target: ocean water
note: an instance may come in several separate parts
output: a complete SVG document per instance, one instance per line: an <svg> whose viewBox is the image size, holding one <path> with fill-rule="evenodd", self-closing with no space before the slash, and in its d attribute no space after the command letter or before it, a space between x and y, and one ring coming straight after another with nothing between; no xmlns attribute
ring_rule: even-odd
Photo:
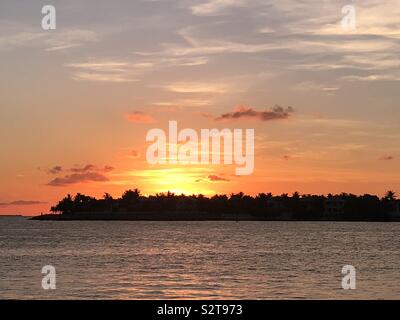
<svg viewBox="0 0 400 320"><path fill-rule="evenodd" d="M0 298L15 299L298 299L400 299L400 223L285 222L88 222L58 222L30 221L24 218L0 218ZM353 265L356 269L356 290L343 290L341 284L343 276L341 272L344 265ZM42 268L46 265L53 265L56 271L56 290L46 290L42 288Z"/></svg>

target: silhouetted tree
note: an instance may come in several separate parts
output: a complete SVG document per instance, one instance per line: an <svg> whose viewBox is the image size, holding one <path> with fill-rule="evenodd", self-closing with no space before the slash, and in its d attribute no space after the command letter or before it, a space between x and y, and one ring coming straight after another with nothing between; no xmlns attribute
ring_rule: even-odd
<svg viewBox="0 0 400 320"><path fill-rule="evenodd" d="M195 195L177 195L170 191L143 197L138 189L125 191L120 198L114 199L109 193L105 193L102 199L98 199L78 193L74 197L67 195L56 205L50 208L51 212L64 214L91 213L100 212L104 213L119 212L132 213L139 212L158 213L162 212L166 214L174 213L178 214L205 214L209 217L220 218L224 215L236 219L242 215L256 219L265 220L293 219L298 220L317 220L324 219L327 201L332 202L339 201L345 205L335 216L336 219L349 220L388 220L396 202L396 193L389 190L382 199L374 195L367 194L359 196L347 193L343 193L336 195L330 194L326 197L322 195L300 195L297 191L290 196L286 193L276 197L270 193L260 193L254 197L241 192L228 195L215 195L211 197L207 197L201 194Z"/></svg>

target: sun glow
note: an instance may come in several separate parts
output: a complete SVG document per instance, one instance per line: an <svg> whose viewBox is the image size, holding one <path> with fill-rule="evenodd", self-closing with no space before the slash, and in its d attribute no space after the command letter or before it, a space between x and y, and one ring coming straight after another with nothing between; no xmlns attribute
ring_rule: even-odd
<svg viewBox="0 0 400 320"><path fill-rule="evenodd" d="M150 169L146 170L129 172L129 176L138 178L138 179L142 180L145 186L145 190L150 194L158 192L165 192L169 191L178 194L184 194L188 195L193 194L198 194L211 195L216 193L215 191L208 188L202 179L213 171L208 168L189 167L180 168Z"/></svg>

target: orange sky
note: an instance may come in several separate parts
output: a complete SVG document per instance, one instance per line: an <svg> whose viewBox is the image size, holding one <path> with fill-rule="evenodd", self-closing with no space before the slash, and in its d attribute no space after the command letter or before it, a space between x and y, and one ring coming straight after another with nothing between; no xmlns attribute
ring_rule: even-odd
<svg viewBox="0 0 400 320"><path fill-rule="evenodd" d="M115 6L106 1L69 2L57 4L57 30L43 31L40 25L40 3L35 0L21 6L6 0L0 16L0 132L0 214L33 214L45 212L65 194L78 192L100 197L105 191L116 197L129 188L139 188L145 194L166 191L207 194L241 192L256 194L260 192L287 193L293 192L322 194L343 192L383 194L388 189L400 191L399 160L400 126L399 122L400 38L400 0L380 2L368 1L357 4L357 31L341 30L341 5L333 3L321 5L319 1L310 1L305 4L294 1L205 1L195 4L172 1L167 5L161 1L141 1ZM208 128L255 129L255 170L251 176L235 176L235 165L149 165L146 160L146 133L153 128L167 129L170 120L177 120L179 129L192 128L197 131Z"/></svg>

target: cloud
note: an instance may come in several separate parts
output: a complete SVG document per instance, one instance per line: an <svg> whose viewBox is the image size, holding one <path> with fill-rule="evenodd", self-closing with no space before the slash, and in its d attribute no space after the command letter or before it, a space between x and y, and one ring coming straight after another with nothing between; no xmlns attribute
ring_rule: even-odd
<svg viewBox="0 0 400 320"><path fill-rule="evenodd" d="M106 164L103 168L103 171L106 172L110 172L114 170L115 168L111 166L107 165Z"/></svg>
<svg viewBox="0 0 400 320"><path fill-rule="evenodd" d="M55 166L51 168L46 171L50 174L57 174L63 171L63 168L60 166Z"/></svg>
<svg viewBox="0 0 400 320"><path fill-rule="evenodd" d="M357 3L356 7L357 13L357 24L355 30L347 30L341 27L340 18L334 23L321 24L318 28L312 29L313 33L325 35L338 35L349 34L360 35L383 36L391 38L399 38L400 34L399 30L400 24L398 17L400 11L398 7L400 2L397 0L391 0L383 2L381 1L368 1L368 0L363 3Z"/></svg>
<svg viewBox="0 0 400 320"><path fill-rule="evenodd" d="M162 58L195 58L199 56L211 59L219 59L218 54L225 60L228 54L246 53L247 57L264 55L266 62L276 51L282 52L278 60L271 61L276 64L278 73L295 67L315 71L339 69L346 73L354 69L366 70L376 67L390 75L390 79L399 79L397 70L399 65L398 53L399 49L400 27L399 17L400 11L399 0L378 1L374 0L367 0L356 5L357 13L357 29L353 31L344 30L341 25L343 15L341 11L342 6L334 2L325 2L322 7L319 0L301 1L290 0L274 1L258 0L246 1L224 0L209 0L199 3L194 3L191 7L192 13L198 15L216 15L227 12L232 13L233 19L227 18L214 24L198 24L194 20L192 26L187 26L178 31L181 41L172 41L168 40L161 44L161 48L142 54ZM242 22L240 29L236 30L232 22L239 18ZM387 77L379 77L374 81L386 81ZM250 24L246 13L251 13L252 20ZM232 27L235 32L228 32ZM244 8L236 9L244 4ZM331 90L328 94L334 94Z"/></svg>
<svg viewBox="0 0 400 320"><path fill-rule="evenodd" d="M88 164L82 167L76 166L67 170L73 173L68 174L63 177L58 177L50 181L47 185L52 186L64 186L72 184L82 183L89 182L99 182L110 181L104 174L110 172L115 169L112 166L106 165L103 167L99 168L91 164Z"/></svg>
<svg viewBox="0 0 400 320"><path fill-rule="evenodd" d="M195 5L191 7L192 14L201 16L202 15L214 15L221 14L221 11L226 8L231 7L243 6L246 4L246 0L208 0L207 2Z"/></svg>
<svg viewBox="0 0 400 320"><path fill-rule="evenodd" d="M365 76L357 76L355 75L345 76L341 78L342 80L353 81L364 81L368 82L379 81L400 81L400 72L399 75L393 74L373 74Z"/></svg>
<svg viewBox="0 0 400 320"><path fill-rule="evenodd" d="M72 77L73 80L80 81L104 82L116 82L114 83L130 82L137 81L137 80L118 74L106 74L96 73L80 72L76 72Z"/></svg>
<svg viewBox="0 0 400 320"><path fill-rule="evenodd" d="M216 175L209 175L208 177L209 181L214 182L226 181L226 182L230 180L227 179Z"/></svg>
<svg viewBox="0 0 400 320"><path fill-rule="evenodd" d="M212 83L206 82L208 83L186 82L176 82L174 83L168 84L162 87L166 90L177 93L226 93L228 90L228 86L223 84L217 83Z"/></svg>
<svg viewBox="0 0 400 320"><path fill-rule="evenodd" d="M110 181L107 177L100 173L96 172L87 172L85 173L79 173L68 175L64 177L60 178L56 178L49 182L48 185L51 186L64 186L72 184L91 182L99 182Z"/></svg>
<svg viewBox="0 0 400 320"><path fill-rule="evenodd" d="M394 156L390 155L386 155L382 157L379 159L381 160L387 161L394 160Z"/></svg>
<svg viewBox="0 0 400 320"><path fill-rule="evenodd" d="M99 38L97 34L91 30L77 29L67 29L59 32L58 31L58 35L53 36L46 40L46 44L47 46L46 51L55 51L67 49L81 46L86 43L94 42L98 42Z"/></svg>
<svg viewBox="0 0 400 320"><path fill-rule="evenodd" d="M152 57L145 53L135 52L135 58L121 60L111 59L93 59L81 62L68 63L64 65L73 71L72 79L79 81L108 82L132 82L139 81L140 76L141 76L147 72L155 71L159 72L160 69L178 66L179 67L190 67L208 64L208 57Z"/></svg>
<svg viewBox="0 0 400 320"><path fill-rule="evenodd" d="M151 68L153 64L149 62L131 63L126 61L114 60L93 60L95 61L90 61L75 63L69 63L64 66L72 68L74 72L72 78L77 81L111 82L128 82L137 81L136 77L141 74L147 69Z"/></svg>
<svg viewBox="0 0 400 320"><path fill-rule="evenodd" d="M305 91L303 92L310 91L321 91L326 93L329 95L331 95L337 92L340 88L335 86L327 86L323 84L312 82L314 81L303 81L294 86L293 89L297 91Z"/></svg>
<svg viewBox="0 0 400 320"><path fill-rule="evenodd" d="M222 115L213 119L218 121L225 120L236 120L242 118L256 119L262 121L270 121L275 120L286 119L290 117L291 113L295 110L291 107L284 108L276 104L272 109L264 111L256 111L251 108L243 107L239 107L236 111L229 113L222 114Z"/></svg>
<svg viewBox="0 0 400 320"><path fill-rule="evenodd" d="M230 181L230 180L217 175L209 175L205 178L200 178L195 180L195 182L226 182Z"/></svg>
<svg viewBox="0 0 400 320"><path fill-rule="evenodd" d="M161 101L153 103L153 105L157 106L166 107L198 107L207 106L211 105L212 101L207 99L179 99L181 100L165 101Z"/></svg>
<svg viewBox="0 0 400 320"><path fill-rule="evenodd" d="M95 166L91 164L89 164L82 167L74 167L70 169L71 172L78 173L83 173L95 170Z"/></svg>
<svg viewBox="0 0 400 320"><path fill-rule="evenodd" d="M155 120L152 116L145 113L141 111L133 111L128 113L127 112L126 116L129 122L140 123L151 123L155 122Z"/></svg>
<svg viewBox="0 0 400 320"><path fill-rule="evenodd" d="M38 201L28 200L19 200L15 201L3 203L0 203L0 206L10 206L15 205L24 206L35 205L42 204L46 204L47 202Z"/></svg>
<svg viewBox="0 0 400 320"><path fill-rule="evenodd" d="M10 50L21 47L42 48L46 51L59 51L82 46L87 43L96 42L100 40L98 36L94 31L80 28L73 28L57 30L57 32L48 32L38 31L30 26L22 25L19 23L3 23L0 26L0 50Z"/></svg>
<svg viewBox="0 0 400 320"><path fill-rule="evenodd" d="M83 173L95 171L98 172L109 172L115 169L114 168L114 167L107 165L101 168L99 168L91 164L88 164L82 167L76 166L68 170L74 173Z"/></svg>

